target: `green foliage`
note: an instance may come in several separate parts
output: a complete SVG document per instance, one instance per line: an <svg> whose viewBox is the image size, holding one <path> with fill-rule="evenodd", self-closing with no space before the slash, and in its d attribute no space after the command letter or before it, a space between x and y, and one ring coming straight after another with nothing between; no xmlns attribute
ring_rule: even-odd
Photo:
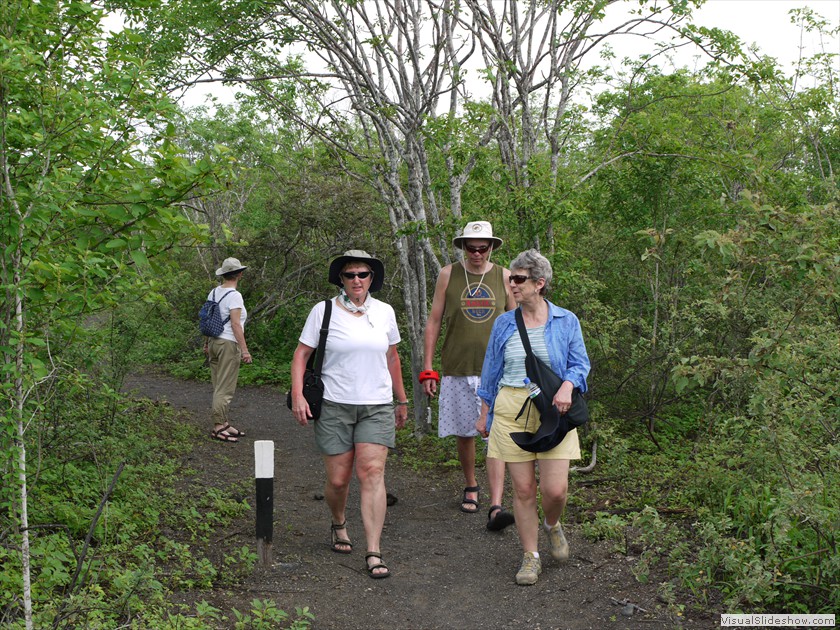
<svg viewBox="0 0 840 630"><path fill-rule="evenodd" d="M836 609L837 563L831 560L836 528L837 484L840 478L836 449L838 408L834 388L840 373L840 336L835 325L828 324L838 300L838 260L836 256L840 214L834 205L792 211L764 205L753 195L746 196L738 228L727 236L733 244L719 298L728 311L736 306L739 319L750 318L755 324L740 356L701 359L680 369L678 373L696 387L705 365L715 387L740 393L740 413L716 418L714 449L707 443L701 444L696 462L705 481L693 490L711 510L704 534L706 541L719 537L724 542L703 554L711 572L725 579L730 605L737 608L757 601L803 611Z"/></svg>
<svg viewBox="0 0 840 630"><path fill-rule="evenodd" d="M242 612L234 608L231 619L220 609L203 600L197 603L194 611L185 606L181 607L185 612L175 612L162 605L157 605L144 612L143 616L132 627L146 627L158 630L211 630L232 623L230 627L246 629L267 629L305 630L310 628L315 619L308 607L296 607L294 616L279 609L269 600L253 599L250 610Z"/></svg>
<svg viewBox="0 0 840 630"><path fill-rule="evenodd" d="M241 613L234 608L235 623L233 627L237 630L270 630L280 627L292 630L305 630L311 627L311 623L315 618L307 607L297 607L294 618L283 610L278 609L272 601L255 599L251 603L251 611L247 613Z"/></svg>
<svg viewBox="0 0 840 630"><path fill-rule="evenodd" d="M834 385L840 377L840 337L831 321L836 315L838 280L837 236L840 232L840 216L835 205L786 209L761 203L756 195L744 194L736 226L724 232L703 231L696 238L710 291L697 304L704 314L703 325L694 331L707 353L680 358L673 372L673 383L685 402L657 420L657 445L629 447L628 442L608 433L609 470L620 475L622 487L634 489L628 507L667 502L669 509L693 509L697 538L696 547L686 533L651 518L633 523L642 529L643 554L635 570L642 580L660 560L702 602L714 588L722 592L728 610L748 610L758 605L768 610L826 612L837 608L838 567L835 559L839 472L836 448L838 409ZM594 534L622 524L597 519L589 528ZM660 543L671 540L669 552Z"/></svg>
<svg viewBox="0 0 840 630"><path fill-rule="evenodd" d="M189 533L189 540L193 542L206 539L231 520L247 512L250 508L245 500L233 502L229 497L225 496L216 488L208 488L197 501L171 513L167 518L172 518L173 522L178 522L181 528Z"/></svg>
<svg viewBox="0 0 840 630"><path fill-rule="evenodd" d="M205 589L210 588L219 576L220 572L208 558L196 553L189 544L163 538L159 549L156 553L156 560L166 566L167 578L167 584L170 588L180 590ZM197 510L194 515L200 517Z"/></svg>
<svg viewBox="0 0 840 630"><path fill-rule="evenodd" d="M141 401L118 399L116 406L117 423L105 425L102 420L112 412L112 396L96 382L87 379L82 390L73 379L61 379L61 388L47 406L56 425L39 427L44 449L38 453L39 475L31 481L32 530L33 594L36 627L48 627L59 619L73 627L118 628L131 618L142 627L169 627L214 628L222 617L219 610L200 604L186 617L169 603L168 594L174 590L195 590L235 584L250 575L258 557L247 545L229 549L219 558L211 561L202 551L217 534L251 509L241 497L243 488L206 488L203 493L183 494L175 489L190 478L177 464L185 444L193 440L192 430L175 417L169 406ZM20 554L13 550L17 536L10 526L11 513L3 512L0 522L4 545L0 545L0 619L5 627L23 627L20 615ZM304 627L312 617L305 609L287 617L268 602L259 602L246 615L267 628L272 620L284 618L289 627ZM120 461L126 464L95 528L90 529L96 511ZM92 545L83 554L84 540L92 530ZM84 415L85 423L74 420L74 414ZM73 579L80 568L83 581ZM61 430L75 425L73 433ZM102 425L111 427L107 433L101 431Z"/></svg>
<svg viewBox="0 0 840 630"><path fill-rule="evenodd" d="M621 553L627 553L625 531L628 524L626 520L620 516L606 514L602 512L597 512L593 520L583 524L580 531L588 538L592 540L606 540L614 543L613 549Z"/></svg>
<svg viewBox="0 0 840 630"><path fill-rule="evenodd" d="M457 455L455 437L443 438L438 437L435 430L418 440L413 424L409 422L403 429L397 430L396 442L401 464L417 471L429 471L441 468L461 468ZM479 467L483 465L486 452L484 440L476 436L476 463Z"/></svg>
<svg viewBox="0 0 840 630"><path fill-rule="evenodd" d="M236 584L244 580L247 576L251 575L258 558L257 554L247 546L242 546L231 554L225 554L223 562L224 566L224 570L222 574L222 583Z"/></svg>
<svg viewBox="0 0 840 630"><path fill-rule="evenodd" d="M0 284L5 288L0 306L0 383L6 402L0 424L4 476L0 498L3 514L17 514L18 521L7 524L25 558L20 567L24 586L33 580L32 595L24 591L26 623L32 623L32 601L44 605L59 583L82 596L99 597L84 590L78 574L70 571L62 551L46 538L35 540L28 519L54 519L68 529L66 535L76 537L95 513L97 484L114 472L100 459L93 471L81 451L114 438L114 398L102 425L62 408L63 416L43 416L53 402L54 389L84 380L76 377L90 361L69 367L87 326L101 311L138 298L153 300L158 257L164 252L201 237L201 232L177 208L198 185L210 186L216 167L213 153L190 163L174 142L179 111L155 84L143 57L107 40L100 23L104 13L86 2L13 2L0 5L0 213L5 218L0 226ZM45 481L41 486L27 476L27 437L40 433L81 458L54 462L42 469ZM112 343L111 382L102 385L106 395L113 392L125 370L117 343ZM123 568L88 559L87 571L97 576L97 584L110 582ZM105 522L118 526L126 516L115 509L113 521L103 517L88 535L98 541L108 537ZM59 475L68 485L58 487L58 497L49 496ZM3 609L17 609L17 600L3 600ZM128 599L137 599L144 590L139 586ZM64 381L62 371L75 375ZM52 553L43 554L43 541Z"/></svg>

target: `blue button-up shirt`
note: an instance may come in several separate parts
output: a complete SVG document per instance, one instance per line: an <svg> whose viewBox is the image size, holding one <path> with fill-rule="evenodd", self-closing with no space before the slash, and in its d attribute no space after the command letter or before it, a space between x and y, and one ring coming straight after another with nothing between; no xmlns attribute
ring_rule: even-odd
<svg viewBox="0 0 840 630"><path fill-rule="evenodd" d="M583 339L580 323L576 315L547 301L549 314L545 327L545 340L549 355L551 369L565 381L569 381L583 393L587 390L586 378L590 370L590 363ZM518 334L514 311L507 311L496 319L492 330L484 360L481 377L481 383L477 393L482 400L489 405L490 409L487 420L487 431L492 424L494 402L504 370L505 345L513 334Z"/></svg>

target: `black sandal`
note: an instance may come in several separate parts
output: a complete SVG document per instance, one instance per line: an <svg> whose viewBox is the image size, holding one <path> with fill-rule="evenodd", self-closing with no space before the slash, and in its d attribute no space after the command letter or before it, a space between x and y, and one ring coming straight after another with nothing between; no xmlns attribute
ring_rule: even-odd
<svg viewBox="0 0 840 630"><path fill-rule="evenodd" d="M488 515L488 521L486 527L489 531L500 531L516 522L513 514L504 510L501 505L492 505L489 510ZM493 518L493 512L498 510L498 514Z"/></svg>
<svg viewBox="0 0 840 630"><path fill-rule="evenodd" d="M245 432L239 430L233 427L228 424L225 430L227 434L233 437L239 438L243 438L246 436Z"/></svg>
<svg viewBox="0 0 840 630"><path fill-rule="evenodd" d="M479 510L479 504L477 498L476 500L467 498L467 493L474 493L478 494L480 491L480 486L473 486L464 488L460 509L463 512L473 514L477 513ZM465 504L474 506L474 509L469 509L464 507Z"/></svg>
<svg viewBox="0 0 840 630"><path fill-rule="evenodd" d="M369 552L365 555L365 563L369 576L373 579L381 579L390 577L390 571L382 560L381 552ZM379 559L378 563L371 566L367 560L372 557ZM378 569L384 569L384 572L376 573L373 572Z"/></svg>
<svg viewBox="0 0 840 630"><path fill-rule="evenodd" d="M352 551L352 542L346 539L339 538L336 532L339 530L346 529L346 520L341 524L331 523L331 548L333 552L344 554L350 554ZM350 549L340 549L337 545L347 546Z"/></svg>
<svg viewBox="0 0 840 630"><path fill-rule="evenodd" d="M223 428L218 430L214 430L210 432L211 438L221 441L235 443L239 441L238 438L232 435L227 432L227 426Z"/></svg>

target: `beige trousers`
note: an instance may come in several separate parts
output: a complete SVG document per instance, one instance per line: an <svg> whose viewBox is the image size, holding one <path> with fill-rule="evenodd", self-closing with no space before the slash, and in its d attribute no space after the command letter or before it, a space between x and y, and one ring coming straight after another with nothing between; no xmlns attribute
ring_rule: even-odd
<svg viewBox="0 0 840 630"><path fill-rule="evenodd" d="M229 407L236 390L241 359L241 355L237 342L219 338L210 338L209 343L209 361L213 388L212 417L215 424L229 424Z"/></svg>

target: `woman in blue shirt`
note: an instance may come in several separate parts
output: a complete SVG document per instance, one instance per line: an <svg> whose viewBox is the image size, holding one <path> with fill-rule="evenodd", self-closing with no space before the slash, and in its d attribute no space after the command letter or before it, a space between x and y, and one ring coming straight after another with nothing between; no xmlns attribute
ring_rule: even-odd
<svg viewBox="0 0 840 630"><path fill-rule="evenodd" d="M482 400L482 412L475 426L482 435L489 438L487 457L496 457L506 462L513 483L516 524L524 554L521 566L515 578L519 585L535 584L542 568L538 550L539 520L537 506L536 461L540 467L540 488L545 519L542 525L548 534L551 557L560 562L569 558L569 547L559 521L567 501L569 462L580 457L580 448L576 429L571 430L559 444L549 451L534 453L521 448L510 438L510 433L524 431L524 419L516 419L528 395L526 386L525 351L517 328L514 311L508 311L499 317L494 324L484 361L478 394ZM574 388L585 392L590 365L578 319L574 314L551 303L544 298L553 275L549 261L534 249L520 253L511 264L511 290L522 314L532 351L562 379L562 384L553 397L553 403L562 415L570 409ZM539 415L533 407L527 429L535 432L539 427Z"/></svg>

